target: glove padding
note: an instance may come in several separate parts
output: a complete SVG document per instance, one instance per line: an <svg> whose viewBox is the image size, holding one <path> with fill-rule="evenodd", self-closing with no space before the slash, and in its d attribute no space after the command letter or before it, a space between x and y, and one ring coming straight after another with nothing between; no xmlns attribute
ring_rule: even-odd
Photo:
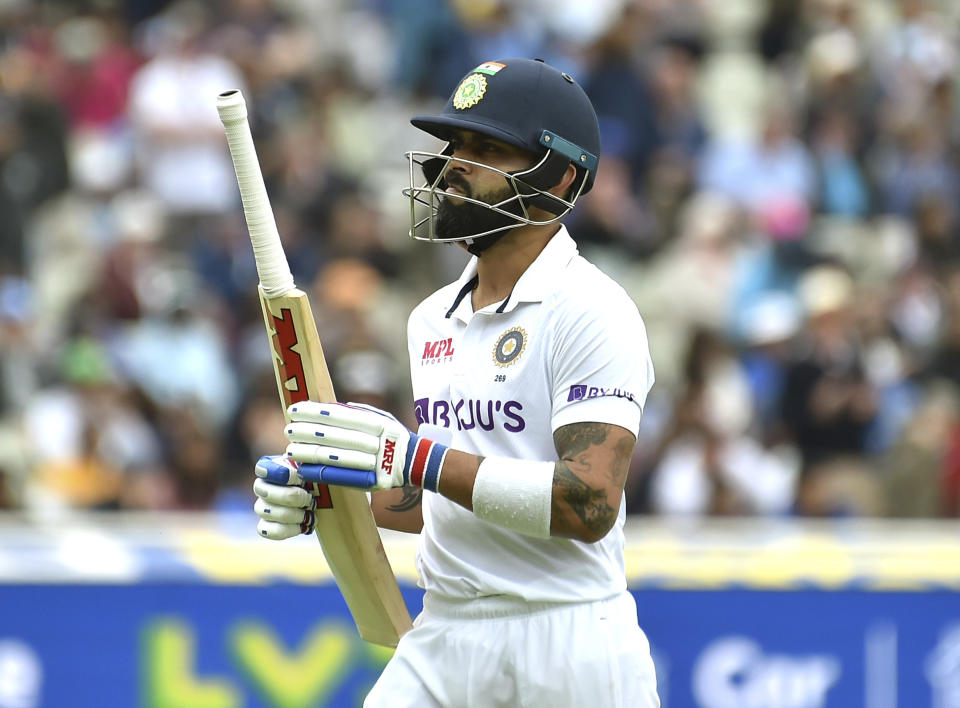
<svg viewBox="0 0 960 708"><path fill-rule="evenodd" d="M253 488L257 498L254 508L255 513L260 517L257 528L260 535L273 540L282 540L296 535L313 533L315 525L316 498L300 485L304 482L299 473L299 464L281 455L261 457L256 466L257 478L254 482Z"/></svg>
<svg viewBox="0 0 960 708"><path fill-rule="evenodd" d="M409 475L410 463L418 438L393 416L374 407L361 404L323 403L305 401L291 405L288 409L290 421L285 428L285 434L290 442L286 450L287 458L300 463L297 473L301 481L315 482L356 487L371 490L389 489L410 483Z"/></svg>

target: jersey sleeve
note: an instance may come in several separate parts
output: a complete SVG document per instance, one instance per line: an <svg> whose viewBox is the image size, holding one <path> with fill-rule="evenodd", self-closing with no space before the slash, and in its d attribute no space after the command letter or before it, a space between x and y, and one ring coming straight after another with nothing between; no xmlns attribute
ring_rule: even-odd
<svg viewBox="0 0 960 708"><path fill-rule="evenodd" d="M551 424L553 432L565 425L581 422L599 422L618 425L637 435L643 407L648 393L654 382L654 374L644 323L633 301L622 290L592 307L586 306L570 311L557 323L553 362L553 379Z"/></svg>

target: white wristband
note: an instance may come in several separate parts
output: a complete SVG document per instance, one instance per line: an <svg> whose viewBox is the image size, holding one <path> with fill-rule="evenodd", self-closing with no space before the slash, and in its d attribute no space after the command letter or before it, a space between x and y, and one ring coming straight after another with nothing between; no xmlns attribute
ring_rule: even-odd
<svg viewBox="0 0 960 708"><path fill-rule="evenodd" d="M473 511L476 516L490 522L524 534L540 538L548 538L550 534L551 511L554 468L554 462L535 462L499 457L486 457L479 466L472 494Z"/></svg>

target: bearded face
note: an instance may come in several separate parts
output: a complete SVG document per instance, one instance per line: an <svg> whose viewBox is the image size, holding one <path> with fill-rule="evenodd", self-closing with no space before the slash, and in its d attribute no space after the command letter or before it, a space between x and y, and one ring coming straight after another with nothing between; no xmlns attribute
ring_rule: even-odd
<svg viewBox="0 0 960 708"><path fill-rule="evenodd" d="M473 234L478 234L519 225L517 221L510 217L483 206L455 198L447 197L441 200L437 211L435 228L437 240L462 239ZM514 189L507 185L500 189L484 194L474 194L468 182L453 171L444 176L447 184L457 189L465 196L494 205L516 196ZM522 217L519 200L515 199L499 208Z"/></svg>

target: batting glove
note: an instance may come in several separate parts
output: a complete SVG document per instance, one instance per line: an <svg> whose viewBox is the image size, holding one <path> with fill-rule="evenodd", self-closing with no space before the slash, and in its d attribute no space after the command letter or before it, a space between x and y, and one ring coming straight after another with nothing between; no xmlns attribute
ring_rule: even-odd
<svg viewBox="0 0 960 708"><path fill-rule="evenodd" d="M316 498L302 486L304 480L299 475L297 463L283 455L261 457L256 466L257 478L254 482L253 488L257 498L254 508L255 513L260 517L257 528L259 534L273 540L282 540L296 535L313 533L315 525Z"/></svg>
<svg viewBox="0 0 960 708"><path fill-rule="evenodd" d="M411 432L392 415L374 407L360 404L322 403L307 401L291 405L288 410L290 421L284 431L290 443L286 451L287 457L299 463L298 474L305 481L376 490L412 485L436 492L447 447Z"/></svg>

